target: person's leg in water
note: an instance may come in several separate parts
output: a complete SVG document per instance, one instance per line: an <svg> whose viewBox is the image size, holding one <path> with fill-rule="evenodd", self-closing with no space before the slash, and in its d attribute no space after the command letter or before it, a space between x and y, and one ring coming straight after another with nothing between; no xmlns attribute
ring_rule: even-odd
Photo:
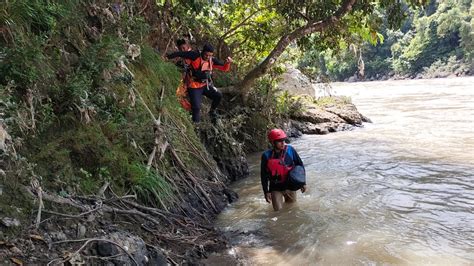
<svg viewBox="0 0 474 266"><path fill-rule="evenodd" d="M216 109L219 104L220 104L222 97L222 93L217 90L211 83L209 86L206 86L203 93L205 96L212 100L211 107L209 113L211 120L212 123L215 123L217 119L217 114Z"/></svg>
<svg viewBox="0 0 474 266"><path fill-rule="evenodd" d="M282 210L283 202L283 192L281 191L273 191L271 192L272 200L272 204L274 211L279 211L281 208Z"/></svg>
<svg viewBox="0 0 474 266"><path fill-rule="evenodd" d="M188 95L190 100L192 111L192 118L193 122L197 123L200 122L200 111L201 107L202 97L204 91L204 87L196 89L194 88L188 88Z"/></svg>
<svg viewBox="0 0 474 266"><path fill-rule="evenodd" d="M284 195L283 193L284 200L285 198L285 203L292 203L296 202L296 191L289 190L285 190Z"/></svg>

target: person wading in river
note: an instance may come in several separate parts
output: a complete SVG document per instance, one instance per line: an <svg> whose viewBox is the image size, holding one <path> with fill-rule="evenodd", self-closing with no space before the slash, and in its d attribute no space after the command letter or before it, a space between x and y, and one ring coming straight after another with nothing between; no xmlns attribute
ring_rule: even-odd
<svg viewBox="0 0 474 266"><path fill-rule="evenodd" d="M287 136L283 130L279 129L271 129L268 134L268 139L272 145L273 148L266 151L262 154L261 161L261 182L265 198L268 203L272 203L273 208L276 212L281 209L283 204L283 200L288 203L296 202L296 191L300 189L303 194L307 189L306 184L295 186L288 181L290 171L296 166L304 167L303 163L296 151L291 145L286 145L285 142Z"/></svg>
<svg viewBox="0 0 474 266"><path fill-rule="evenodd" d="M214 48L211 45L207 44L203 46L202 51L180 51L166 55L170 59L178 57L190 60L190 64L189 65L191 74L187 89L192 109L192 120L196 123L201 121L200 113L202 98L203 95L211 99L212 101L209 114L213 123L216 123L217 115L216 109L222 98L222 94L213 86L212 79L212 73L213 69L217 69L226 72L230 70L230 65L232 62L232 58L228 57L225 63L213 57Z"/></svg>

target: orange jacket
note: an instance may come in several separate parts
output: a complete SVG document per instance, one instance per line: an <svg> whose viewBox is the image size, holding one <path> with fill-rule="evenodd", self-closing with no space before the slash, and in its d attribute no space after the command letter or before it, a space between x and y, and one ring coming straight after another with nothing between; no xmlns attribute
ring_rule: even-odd
<svg viewBox="0 0 474 266"><path fill-rule="evenodd" d="M207 84L207 82L211 82L209 79L213 69L217 69L226 72L230 70L230 63L228 62L224 63L220 60L216 58L212 57L212 60L205 61L203 60L199 51L184 51L182 52L178 52L172 53L167 56L169 58L182 57L180 58L191 60L189 65L191 70L191 75L190 79L188 83L189 88L201 88Z"/></svg>

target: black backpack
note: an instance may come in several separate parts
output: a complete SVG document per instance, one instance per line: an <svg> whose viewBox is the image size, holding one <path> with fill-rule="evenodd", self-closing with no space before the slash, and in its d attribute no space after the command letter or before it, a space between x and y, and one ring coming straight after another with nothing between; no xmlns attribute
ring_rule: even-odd
<svg viewBox="0 0 474 266"><path fill-rule="evenodd" d="M288 182L291 187L296 190L301 189L305 184L306 186L306 178L305 171L304 167L300 165L296 165L289 173Z"/></svg>

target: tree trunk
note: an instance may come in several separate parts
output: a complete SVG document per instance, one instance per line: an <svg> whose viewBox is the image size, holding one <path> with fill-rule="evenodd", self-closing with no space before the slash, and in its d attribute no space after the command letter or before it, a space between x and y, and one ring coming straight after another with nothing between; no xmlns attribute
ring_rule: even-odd
<svg viewBox="0 0 474 266"><path fill-rule="evenodd" d="M316 22L309 22L304 26L297 29L292 32L281 37L277 44L270 54L266 57L264 61L251 70L237 86L241 91L244 102L247 102L250 90L255 81L269 70L291 42L307 35L323 30L332 26L336 23L347 13L351 11L356 0L345 0L339 10L332 16L324 20Z"/></svg>

